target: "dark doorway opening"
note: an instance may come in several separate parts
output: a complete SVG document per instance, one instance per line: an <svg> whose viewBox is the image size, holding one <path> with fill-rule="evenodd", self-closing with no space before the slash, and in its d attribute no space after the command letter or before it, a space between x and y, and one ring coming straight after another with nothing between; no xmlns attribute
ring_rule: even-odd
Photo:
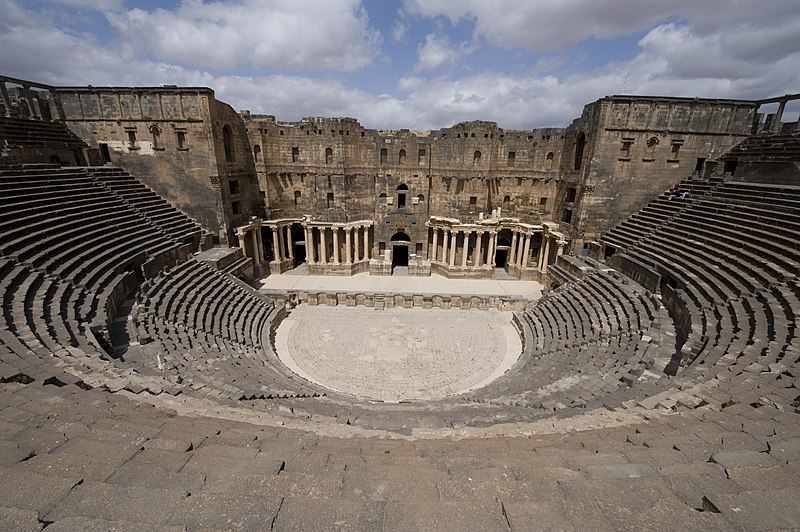
<svg viewBox="0 0 800 532"><path fill-rule="evenodd" d="M500 268L504 268L506 264L508 259L511 242L507 238L501 237L498 238L496 251L495 258L495 263L496 267Z"/></svg>
<svg viewBox="0 0 800 532"><path fill-rule="evenodd" d="M393 244L392 253L392 267L394 268L398 266L407 267L409 263L408 245L404 244Z"/></svg>
<svg viewBox="0 0 800 532"><path fill-rule="evenodd" d="M502 268L506 265L508 254L508 249L497 249L495 259L496 267Z"/></svg>
<svg viewBox="0 0 800 532"><path fill-rule="evenodd" d="M291 234L293 245L293 249L295 264L296 265L306 262L307 258L305 238L305 232L300 224L292 224L291 229Z"/></svg>
<svg viewBox="0 0 800 532"><path fill-rule="evenodd" d="M405 232L398 232L393 235L390 240L391 250L392 248L392 272L394 273L396 267L407 268L409 263L409 254L410 238Z"/></svg>

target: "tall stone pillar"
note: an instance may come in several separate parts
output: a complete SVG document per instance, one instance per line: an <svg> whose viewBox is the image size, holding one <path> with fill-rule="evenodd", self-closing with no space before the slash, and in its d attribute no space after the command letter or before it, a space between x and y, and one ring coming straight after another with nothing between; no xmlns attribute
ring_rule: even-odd
<svg viewBox="0 0 800 532"><path fill-rule="evenodd" d="M463 236L462 255L462 267L466 267L468 260L469 241L471 232L467 231L463 231L464 237Z"/></svg>
<svg viewBox="0 0 800 532"><path fill-rule="evenodd" d="M284 231L282 227L278 227L278 235L280 255L280 260L284 260L287 256L286 253L285 238Z"/></svg>
<svg viewBox="0 0 800 532"><path fill-rule="evenodd" d="M516 251L518 236L518 232L514 230L507 260L511 265L512 264L516 265L516 261L517 255Z"/></svg>
<svg viewBox="0 0 800 532"><path fill-rule="evenodd" d="M320 237L320 262L324 263L328 263L327 256L326 233L327 227L319 227Z"/></svg>
<svg viewBox="0 0 800 532"><path fill-rule="evenodd" d="M245 233L241 232L236 232L239 242L239 246L242 250L244 256L247 256L246 243L246 237Z"/></svg>
<svg viewBox="0 0 800 532"><path fill-rule="evenodd" d="M365 260L370 260L371 256L371 249L369 245L369 230L370 226L364 226L364 254Z"/></svg>
<svg viewBox="0 0 800 532"><path fill-rule="evenodd" d="M263 239L262 226L260 225L255 228L255 230L257 237L257 246L259 259L259 263L265 263L265 257Z"/></svg>
<svg viewBox="0 0 800 532"><path fill-rule="evenodd" d="M531 235L527 233L525 236L523 253L522 268L526 268L528 266L528 262L530 253L530 245Z"/></svg>
<svg viewBox="0 0 800 532"><path fill-rule="evenodd" d="M333 235L333 264L340 264L339 255L339 228L336 226L332 227Z"/></svg>
<svg viewBox="0 0 800 532"><path fill-rule="evenodd" d="M10 97L4 82L0 82L0 98L2 98L3 103L5 111L5 116L10 118L11 114L11 108Z"/></svg>
<svg viewBox="0 0 800 532"><path fill-rule="evenodd" d="M542 262L544 254L544 247L545 241L544 243L545 236L543 232L541 235L541 239L540 246L538 252L537 264L537 268L541 271L542 267Z"/></svg>
<svg viewBox="0 0 800 532"><path fill-rule="evenodd" d="M285 240L288 253L288 258L293 260L293 245L291 233L291 224L285 226L286 232Z"/></svg>
<svg viewBox="0 0 800 532"><path fill-rule="evenodd" d="M447 250L448 252L449 233L449 229L443 229L443 240L442 244L441 263L448 263L448 257Z"/></svg>
<svg viewBox="0 0 800 532"><path fill-rule="evenodd" d="M430 248L427 256L433 261L437 260L438 242L438 228L434 227L433 226L432 253Z"/></svg>
<svg viewBox="0 0 800 532"><path fill-rule="evenodd" d="M490 232L489 239L489 243L487 251L487 264L492 267L496 267L496 252L497 232Z"/></svg>
<svg viewBox="0 0 800 532"><path fill-rule="evenodd" d="M780 133L781 129L781 122L783 113L784 113L786 102L785 100L779 103L778 109L774 116L773 125L773 132Z"/></svg>
<svg viewBox="0 0 800 532"><path fill-rule="evenodd" d="M314 264L315 262L314 242L313 241L314 236L312 227L304 227L305 235L306 259L308 264Z"/></svg>
<svg viewBox="0 0 800 532"><path fill-rule="evenodd" d="M255 228L251 228L249 232L251 236L251 238L253 249L253 257L255 265L260 265L260 255L258 249L258 236L256 232Z"/></svg>
<svg viewBox="0 0 800 532"><path fill-rule="evenodd" d="M360 231L362 230L362 226L358 226L355 228L354 243L354 258L355 262L360 262L361 260L360 246L361 238Z"/></svg>
<svg viewBox="0 0 800 532"><path fill-rule="evenodd" d="M352 253L351 249L352 239L351 233L353 228L349 227L345 231L345 246L346 250L345 255L345 260L346 264L352 264Z"/></svg>
<svg viewBox="0 0 800 532"><path fill-rule="evenodd" d="M482 266L482 243L484 232L478 230L476 240L476 251L475 251L473 264L476 268Z"/></svg>
<svg viewBox="0 0 800 532"><path fill-rule="evenodd" d="M458 231L451 231L450 251L450 255L448 264L451 266L455 266L456 249L457 237Z"/></svg>
<svg viewBox="0 0 800 532"><path fill-rule="evenodd" d="M550 242L551 238L548 237L546 241L544 246L544 250L542 264L540 271L546 272L548 265L549 254Z"/></svg>
<svg viewBox="0 0 800 532"><path fill-rule="evenodd" d="M282 258L280 248L278 233L278 227L272 227L273 239L273 250L274 260L280 261Z"/></svg>

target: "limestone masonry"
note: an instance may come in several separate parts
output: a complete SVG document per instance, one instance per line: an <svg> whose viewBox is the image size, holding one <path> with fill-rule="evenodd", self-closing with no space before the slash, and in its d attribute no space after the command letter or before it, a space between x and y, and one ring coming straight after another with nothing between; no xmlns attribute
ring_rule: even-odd
<svg viewBox="0 0 800 532"><path fill-rule="evenodd" d="M354 118L305 118L296 123L234 110L203 87L57 87L0 76L0 530L677 530L800 530L800 130L791 115L800 93L749 101L611 95L589 104L567 128L514 130L479 120L432 131L367 130Z"/></svg>

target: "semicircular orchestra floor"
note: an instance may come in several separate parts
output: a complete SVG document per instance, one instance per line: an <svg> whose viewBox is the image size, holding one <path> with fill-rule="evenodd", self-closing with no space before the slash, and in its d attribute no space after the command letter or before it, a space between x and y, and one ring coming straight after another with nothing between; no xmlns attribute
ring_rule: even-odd
<svg viewBox="0 0 800 532"><path fill-rule="evenodd" d="M473 310L394 308L378 311L368 307L338 307L300 305L279 325L275 337L275 349L283 363L300 376L333 390L367 399L384 401L423 400L448 396L484 386L511 368L521 356L521 341L510 312L494 310Z"/></svg>

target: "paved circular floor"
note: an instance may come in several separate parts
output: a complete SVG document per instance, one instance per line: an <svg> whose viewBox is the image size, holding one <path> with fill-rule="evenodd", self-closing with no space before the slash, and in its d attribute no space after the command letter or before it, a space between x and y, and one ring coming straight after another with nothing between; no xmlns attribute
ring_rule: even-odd
<svg viewBox="0 0 800 532"><path fill-rule="evenodd" d="M299 305L277 328L274 347L283 363L300 376L334 390L368 399L394 401L435 398L460 393L486 385L512 367L521 355L521 340L512 320L512 313L494 310L422 309L391 308L379 312L368 307L318 306Z"/></svg>

